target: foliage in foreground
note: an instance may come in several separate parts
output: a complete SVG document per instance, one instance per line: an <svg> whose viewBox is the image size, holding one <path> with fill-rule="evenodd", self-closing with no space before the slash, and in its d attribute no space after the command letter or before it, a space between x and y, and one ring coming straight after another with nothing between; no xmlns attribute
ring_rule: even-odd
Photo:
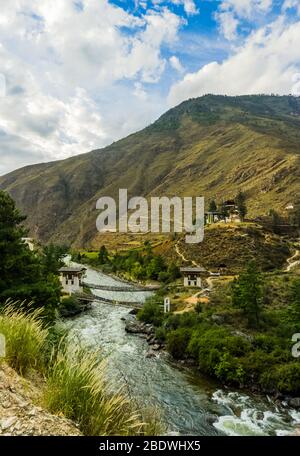
<svg viewBox="0 0 300 456"><path fill-rule="evenodd" d="M162 433L162 429L156 415L151 415L145 423L142 414L127 396L123 390L116 391L112 390L111 385L105 374L105 361L101 362L96 354L91 355L82 350L76 350L67 343L64 332L60 333L52 329L48 330L43 326L40 310L34 310L30 313L18 309L11 303L0 310L0 331L6 338L6 361L22 375L31 369L35 369L44 375L46 385L44 392L44 403L46 408L53 413L62 414L78 423L83 433L87 435L149 435Z"/></svg>
<svg viewBox="0 0 300 456"><path fill-rule="evenodd" d="M129 401L121 392L115 393L109 393L104 373L105 368L103 362L99 364L99 358L95 355L87 355L84 351L71 354L65 349L59 353L49 370L46 381L45 402L48 409L54 413L63 413L66 417L78 422L83 432L87 435L133 435L141 432L142 426L138 413L133 410Z"/></svg>
<svg viewBox="0 0 300 456"><path fill-rule="evenodd" d="M43 366L43 357L42 350L49 332L43 326L42 320L40 319L41 313L41 309L34 310L30 313L25 313L20 309L17 310L12 303L8 303L2 310L0 314L0 334L4 334L6 341L6 360L14 369L23 375L29 368L37 368Z"/></svg>

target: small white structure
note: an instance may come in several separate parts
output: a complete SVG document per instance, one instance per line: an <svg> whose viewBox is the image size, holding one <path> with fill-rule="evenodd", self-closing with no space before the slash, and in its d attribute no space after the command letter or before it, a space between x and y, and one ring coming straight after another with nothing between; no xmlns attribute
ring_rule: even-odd
<svg viewBox="0 0 300 456"><path fill-rule="evenodd" d="M32 251L34 250L34 240L33 238L25 237L21 239L23 240L22 241L27 245L31 252Z"/></svg>
<svg viewBox="0 0 300 456"><path fill-rule="evenodd" d="M184 286L187 287L196 287L201 288L202 285L201 276L207 274L205 269L200 267L184 267L180 268L180 270L183 274L184 280Z"/></svg>
<svg viewBox="0 0 300 456"><path fill-rule="evenodd" d="M164 313L169 313L170 311L170 299L169 297L165 297L164 300Z"/></svg>
<svg viewBox="0 0 300 456"><path fill-rule="evenodd" d="M63 267L59 269L60 275L60 281L62 285L64 292L70 295L73 293L78 293L83 292L82 280L82 276L83 276L87 268L77 267Z"/></svg>
<svg viewBox="0 0 300 456"><path fill-rule="evenodd" d="M289 211L290 210L294 210L294 205L291 203L289 203L285 208L285 210Z"/></svg>

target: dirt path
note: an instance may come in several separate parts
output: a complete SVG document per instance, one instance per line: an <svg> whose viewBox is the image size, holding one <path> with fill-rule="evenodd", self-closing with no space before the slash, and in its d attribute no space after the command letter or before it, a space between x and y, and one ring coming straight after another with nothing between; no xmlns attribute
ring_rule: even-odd
<svg viewBox="0 0 300 456"><path fill-rule="evenodd" d="M178 256L185 262L191 263L196 267L200 267L195 261L187 259L181 251L180 253L179 246L179 241L177 241L175 245L175 250Z"/></svg>
<svg viewBox="0 0 300 456"><path fill-rule="evenodd" d="M290 272L293 269L298 266L300 266L300 250L296 249L295 253L289 258L287 260L288 265L287 266L285 270L286 272ZM300 241L297 244L298 247ZM295 259L298 258L297 260Z"/></svg>

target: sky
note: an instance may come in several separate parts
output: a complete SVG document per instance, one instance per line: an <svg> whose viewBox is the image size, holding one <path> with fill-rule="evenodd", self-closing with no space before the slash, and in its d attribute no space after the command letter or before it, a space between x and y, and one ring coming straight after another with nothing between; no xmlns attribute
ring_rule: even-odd
<svg viewBox="0 0 300 456"><path fill-rule="evenodd" d="M184 100L209 93L233 95L259 93L268 93L300 95L300 0L70 0L11 0L1 2L0 19L0 175L26 165L65 158L103 147L131 133L141 129L157 119L162 113Z"/></svg>

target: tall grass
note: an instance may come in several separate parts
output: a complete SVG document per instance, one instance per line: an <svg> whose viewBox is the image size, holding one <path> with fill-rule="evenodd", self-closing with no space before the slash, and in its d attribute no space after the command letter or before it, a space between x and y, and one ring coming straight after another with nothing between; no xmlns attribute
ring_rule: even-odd
<svg viewBox="0 0 300 456"><path fill-rule="evenodd" d="M6 340L6 354L5 359L9 365L21 374L25 374L28 369L33 368L40 368L43 363L43 358L42 349L47 337L48 331L43 326L41 319L41 310L35 310L30 313L25 313L21 310L16 309L16 303L9 302L1 309L0 318L0 333L4 335Z"/></svg>
<svg viewBox="0 0 300 456"><path fill-rule="evenodd" d="M82 351L78 350L70 356L70 350L65 349L56 355L54 362L51 366L46 381L45 402L48 409L54 413L61 413L79 423L81 429L87 435L134 435L142 432L143 424L137 411L134 410L130 401L122 391L115 393L110 392L104 375L105 367L105 362L100 362L96 354L87 354Z"/></svg>
<svg viewBox="0 0 300 456"><path fill-rule="evenodd" d="M43 327L40 310L28 314L21 310L16 308L16 303L9 303L0 310L0 332L6 337L6 361L21 374L25 374L27 370L34 368L44 375L45 381L45 388L43 393L44 405L51 412L55 414L62 414L78 423L81 430L86 435L155 435L162 432L156 413L144 420L143 415L125 390L112 391L111 385L105 374L105 361L100 361L97 354L90 354L83 350L75 349L69 345L65 336L58 342L59 333L54 333Z"/></svg>

